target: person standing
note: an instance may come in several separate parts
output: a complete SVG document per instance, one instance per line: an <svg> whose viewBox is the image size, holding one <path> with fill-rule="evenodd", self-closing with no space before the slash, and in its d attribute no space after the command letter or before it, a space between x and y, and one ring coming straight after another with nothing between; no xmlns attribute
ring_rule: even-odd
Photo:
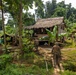
<svg viewBox="0 0 76 75"><path fill-rule="evenodd" d="M61 69L60 63L61 59L61 52L60 48L58 44L58 42L56 42L52 49L51 54L52 52L53 58L53 64L54 68L57 68L58 67L60 71Z"/></svg>

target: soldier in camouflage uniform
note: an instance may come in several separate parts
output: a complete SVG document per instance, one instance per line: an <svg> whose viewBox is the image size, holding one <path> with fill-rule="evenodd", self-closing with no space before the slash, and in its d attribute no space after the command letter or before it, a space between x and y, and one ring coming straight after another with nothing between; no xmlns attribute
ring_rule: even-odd
<svg viewBox="0 0 76 75"><path fill-rule="evenodd" d="M56 42L52 49L52 52L51 52L53 56L53 62L54 68L59 67L57 68L62 69L60 67L61 55L60 47L59 47L57 42Z"/></svg>

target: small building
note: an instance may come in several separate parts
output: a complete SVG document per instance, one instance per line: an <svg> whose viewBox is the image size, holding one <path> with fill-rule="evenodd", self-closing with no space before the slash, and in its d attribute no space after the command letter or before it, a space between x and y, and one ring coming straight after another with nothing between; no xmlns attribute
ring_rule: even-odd
<svg viewBox="0 0 76 75"><path fill-rule="evenodd" d="M52 18L40 19L36 22L37 23L31 26L26 26L25 29L30 29L28 30L32 29L34 32L33 37L38 38L39 40L39 38L47 36L46 28L47 30L48 28L51 32L53 30L54 26L57 26L58 35L59 34L66 32L64 31L65 27L64 18L62 17L54 17L56 18ZM46 39L45 41L47 41Z"/></svg>
<svg viewBox="0 0 76 75"><path fill-rule="evenodd" d="M13 37L14 39L13 35L5 34L6 40L7 45L8 43L12 43L13 41ZM4 35L3 33L0 37L2 42L0 43L4 43Z"/></svg>
<svg viewBox="0 0 76 75"><path fill-rule="evenodd" d="M5 34L6 42L6 44L15 45L15 37L14 33L13 35L11 34ZM4 43L4 35L3 33L0 37L0 44ZM18 38L17 40L18 36L16 39L18 42ZM18 43L19 42L16 43L17 45Z"/></svg>

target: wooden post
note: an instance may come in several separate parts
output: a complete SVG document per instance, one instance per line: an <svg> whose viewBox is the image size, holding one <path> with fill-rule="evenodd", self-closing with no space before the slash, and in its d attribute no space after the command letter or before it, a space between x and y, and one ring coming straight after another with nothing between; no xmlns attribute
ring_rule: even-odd
<svg viewBox="0 0 76 75"><path fill-rule="evenodd" d="M58 25L57 27L57 32L56 37L56 41L58 41Z"/></svg>

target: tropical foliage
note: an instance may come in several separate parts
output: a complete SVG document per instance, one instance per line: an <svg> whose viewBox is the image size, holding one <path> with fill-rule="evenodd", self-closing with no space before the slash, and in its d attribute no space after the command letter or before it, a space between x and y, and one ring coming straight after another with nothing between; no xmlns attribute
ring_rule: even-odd
<svg viewBox="0 0 76 75"><path fill-rule="evenodd" d="M49 37L49 41L51 42L55 42L56 40L57 31L57 27L56 25L53 29L53 31L51 31L47 29L46 30Z"/></svg>
<svg viewBox="0 0 76 75"><path fill-rule="evenodd" d="M3 53L4 54L0 56L0 75L28 75L26 74L33 75L37 75L35 74L42 75L46 75L47 73L45 63L42 56L38 56L38 54L34 52L34 40L33 42L32 37L33 31L31 30L28 31L23 29L25 28L23 27L32 25L36 22L35 17L36 15L37 17L37 19L44 18L57 17L61 17L63 16L65 20L64 20L66 27L66 34L58 34L57 36L57 26L54 27L52 32L49 31L51 30L46 29L47 33L49 38L45 37L47 39L49 39L49 43L51 42L55 42L57 37L61 37L66 35L67 33L67 37L70 36L76 31L76 8L72 7L71 3L67 4L66 5L64 1L62 1L58 3L57 4L57 0L47 1L44 5L42 1L43 0L0 0L0 8L2 11L2 20L0 20L0 30L3 30L1 31L0 32L0 37L3 33L4 35L4 42L3 46L5 46L5 49L1 47L1 44L0 47L0 51L1 49ZM61 54L66 57L64 61L63 59L63 65L65 69L64 73L61 73L61 75L76 75L76 73L73 71L76 71L76 60L75 55L76 57L76 52L75 50L71 51L67 50L69 51L65 51ZM19 43L18 47L19 53L17 54L13 52L11 52L13 49L14 49L13 46L11 51L7 47L6 44L6 38L5 33L15 35L15 37L18 41ZM9 13L10 15L10 17L6 25L5 26L4 19L4 13ZM53 70L52 67L52 66L48 60L48 68L49 70L48 75L52 75ZM36 8L37 7L35 11L35 14L32 14L28 12L29 8L33 8L33 6L34 4ZM76 40L76 34L73 35L75 37L73 41L75 42ZM9 50L10 52L7 55L7 50ZM14 57L19 59L15 60L14 60ZM5 50L6 52L5 54L3 50ZM18 56L13 56L16 54ZM22 56L21 60L20 57L20 56ZM25 62L24 63L24 64L21 63ZM68 70L68 71L65 70L69 69ZM18 37L19 39L16 38ZM25 10L25 14L24 12ZM1 54L1 50L0 52ZM14 63L16 64L13 64Z"/></svg>

